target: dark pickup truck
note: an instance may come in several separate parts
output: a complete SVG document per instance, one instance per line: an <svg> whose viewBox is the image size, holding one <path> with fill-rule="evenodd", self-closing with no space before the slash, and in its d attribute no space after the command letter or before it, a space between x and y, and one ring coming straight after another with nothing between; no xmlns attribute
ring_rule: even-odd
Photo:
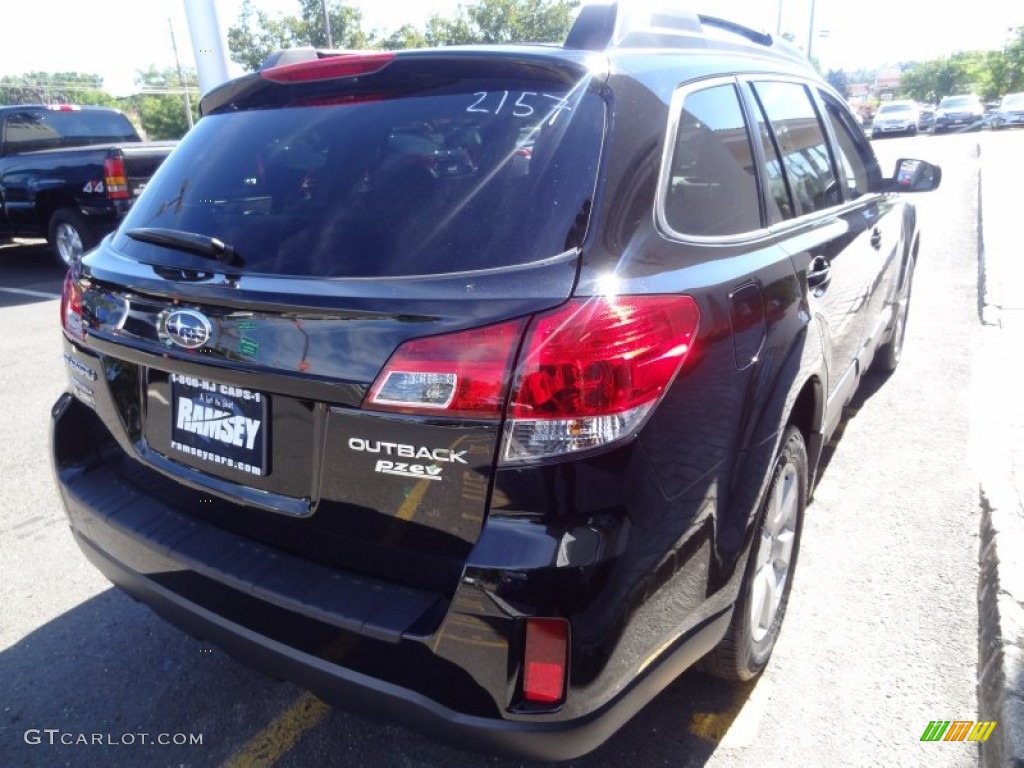
<svg viewBox="0 0 1024 768"><path fill-rule="evenodd" d="M154 172L175 146L176 142L144 143L125 115L115 109L66 105L45 106L40 105L0 107L0 241L12 237L47 237L57 258L66 265L86 251L116 227Z"/></svg>

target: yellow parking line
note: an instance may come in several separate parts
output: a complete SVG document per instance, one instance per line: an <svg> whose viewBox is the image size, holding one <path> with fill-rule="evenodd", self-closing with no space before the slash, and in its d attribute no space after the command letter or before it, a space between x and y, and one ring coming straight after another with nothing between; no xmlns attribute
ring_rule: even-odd
<svg viewBox="0 0 1024 768"><path fill-rule="evenodd" d="M323 720L332 709L310 693L304 693L290 708L277 717L250 739L223 764L221 768L269 768L274 765L298 742L300 738Z"/></svg>
<svg viewBox="0 0 1024 768"><path fill-rule="evenodd" d="M426 492L431 485L431 480L418 480L405 499L396 513L396 517L404 521L411 521Z"/></svg>
<svg viewBox="0 0 1024 768"><path fill-rule="evenodd" d="M759 719L758 702L752 701L753 683L736 683L735 688L735 697L723 711L715 712L697 712L692 715L688 728L691 734L707 742L720 745L729 733L733 741L745 742L752 739L743 738L752 734L730 734L730 730L740 725L741 715L745 715L743 725L745 730L753 729L756 734Z"/></svg>
<svg viewBox="0 0 1024 768"><path fill-rule="evenodd" d="M396 513L396 517L404 521L411 521L426 492L433 482L424 478L424 480L418 480L401 505ZM453 451L465 440L465 436L457 438L449 447L448 450Z"/></svg>

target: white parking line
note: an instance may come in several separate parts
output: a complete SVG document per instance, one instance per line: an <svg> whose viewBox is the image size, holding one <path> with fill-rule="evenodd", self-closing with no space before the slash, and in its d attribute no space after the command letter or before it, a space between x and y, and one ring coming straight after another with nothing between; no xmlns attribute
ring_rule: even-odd
<svg viewBox="0 0 1024 768"><path fill-rule="evenodd" d="M62 295L53 293L36 291L27 289L0 287L0 292L46 299L60 299Z"/></svg>

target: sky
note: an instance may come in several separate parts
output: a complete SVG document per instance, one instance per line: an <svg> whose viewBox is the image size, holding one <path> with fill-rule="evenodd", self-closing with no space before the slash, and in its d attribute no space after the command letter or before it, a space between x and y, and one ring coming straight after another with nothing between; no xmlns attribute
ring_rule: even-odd
<svg viewBox="0 0 1024 768"><path fill-rule="evenodd" d="M815 11L812 51L824 68L875 68L903 61L922 60L963 50L1000 48L1006 40L1008 26L1024 26L1024 3L1001 0L971 0L969 12L948 10L933 0L696 0L690 3L680 2L698 11L727 18L774 33L777 29L781 10L782 31L791 31L803 48L808 44L812 3ZM169 27L174 29L183 66L195 66L182 0L42 0L6 0L2 13L4 22L0 38L0 76L21 74L31 71L75 71L101 74L107 90L117 95L132 93L135 71L153 65L162 68L175 65ZM363 11L364 28L387 33L407 22L421 27L432 13L453 14L460 0L346 0ZM242 0L215 0L223 34L237 19ZM254 6L272 13L298 11L297 0L253 0Z"/></svg>

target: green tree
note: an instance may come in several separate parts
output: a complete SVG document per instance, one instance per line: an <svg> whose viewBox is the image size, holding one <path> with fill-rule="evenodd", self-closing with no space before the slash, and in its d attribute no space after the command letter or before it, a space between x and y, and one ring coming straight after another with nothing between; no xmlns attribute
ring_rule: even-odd
<svg viewBox="0 0 1024 768"><path fill-rule="evenodd" d="M1024 26L1008 30L1009 38L1002 53L1003 75L1000 83L1001 87L1000 96L1009 93L1024 92Z"/></svg>
<svg viewBox="0 0 1024 768"><path fill-rule="evenodd" d="M476 4L460 9L468 18L479 35L479 43L545 42L561 43L566 37L571 26L573 10L580 4L574 0L480 0Z"/></svg>
<svg viewBox="0 0 1024 768"><path fill-rule="evenodd" d="M0 104L71 104L113 106L117 105L117 100L103 89L103 79L100 75L72 72L47 73L43 72L31 72L23 75L0 77Z"/></svg>
<svg viewBox="0 0 1024 768"><path fill-rule="evenodd" d="M971 91L977 76L972 60L966 55L961 53L953 56L936 59L911 65L906 71L902 73L900 91L905 96L923 102L936 103L944 97L956 93Z"/></svg>
<svg viewBox="0 0 1024 768"><path fill-rule="evenodd" d="M152 66L146 70L138 70L135 83L140 87L140 94L133 97L134 107L147 138L153 140L180 139L188 130L188 123L184 108L184 102L177 70L172 68L160 70ZM198 83L194 71L188 69L184 74L187 87L190 91L193 121L198 120Z"/></svg>
<svg viewBox="0 0 1024 768"><path fill-rule="evenodd" d="M460 6L455 16L450 18L435 15L429 20L424 36L427 43L433 46L465 44L535 43L539 42L562 43L571 27L573 10L579 5L578 0L479 0L472 5Z"/></svg>
<svg viewBox="0 0 1024 768"><path fill-rule="evenodd" d="M263 11L253 9L251 0L244 0L237 25L229 28L227 37L231 60L251 71L256 71L269 54L276 50L294 47L328 48L327 34L320 0L299 0L299 13L295 15L278 15L273 17ZM362 12L338 0L327 0L333 46L337 49L366 49L372 41L362 29Z"/></svg>
<svg viewBox="0 0 1024 768"><path fill-rule="evenodd" d="M830 69L826 75L826 79L829 83L838 93L844 97L846 96L849 83L848 78L844 70L836 70Z"/></svg>
<svg viewBox="0 0 1024 768"><path fill-rule="evenodd" d="M388 50L393 50L424 47L428 45L427 39L421 31L411 24L405 24L390 35L378 42L379 47Z"/></svg>
<svg viewBox="0 0 1024 768"><path fill-rule="evenodd" d="M477 31L473 29L464 9L460 7L459 12L453 19L434 14L428 21L424 35L426 44L431 47L477 43L481 42Z"/></svg>

